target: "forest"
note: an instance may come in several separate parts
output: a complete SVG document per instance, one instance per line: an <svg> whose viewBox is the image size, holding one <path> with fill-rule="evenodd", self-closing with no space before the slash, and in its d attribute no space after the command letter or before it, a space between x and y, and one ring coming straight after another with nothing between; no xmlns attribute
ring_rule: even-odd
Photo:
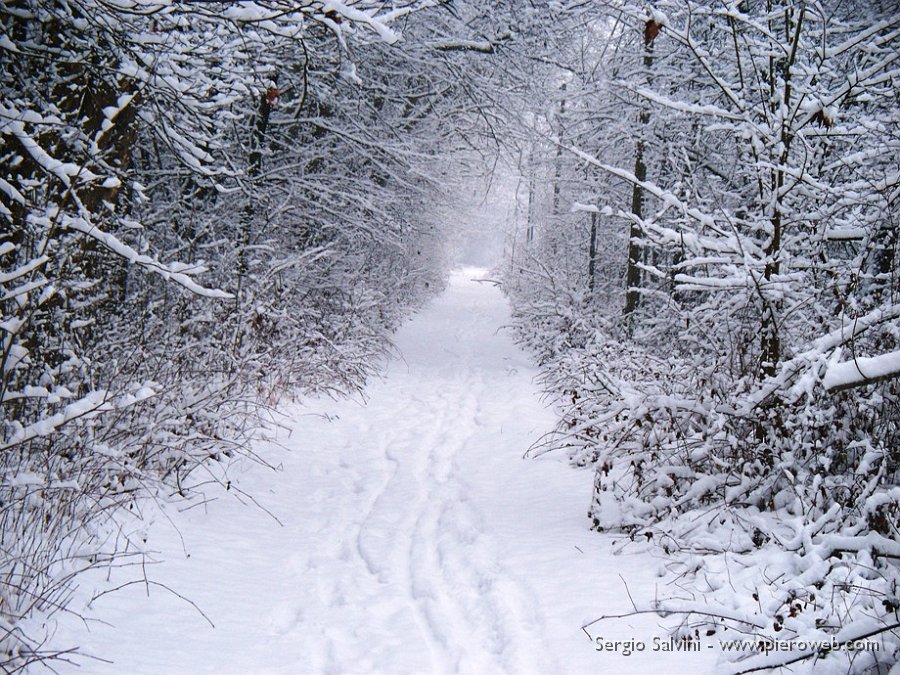
<svg viewBox="0 0 900 675"><path fill-rule="evenodd" d="M465 211L491 190L500 195L505 211L483 226L504 243L492 271L512 307L512 333L540 369L539 384L559 423L524 451L530 459L556 455L594 477L583 526L663 557L672 583L646 611L682 617L675 635L689 640L719 634L834 642L836 649L731 656L733 671L831 666L835 672L886 673L900 660L900 207L900 12L894 0L571 0L344 0L181 1L177 0L1 0L0 25L0 667L12 673L70 656L77 645L56 644L46 620L68 612L80 579L91 570L140 564L142 545L121 523L158 501L193 502L234 490L228 467L239 456L269 466L254 441L279 422L280 405L305 398L359 396L395 355L391 334L442 292L460 249L472 244ZM838 647L860 640L877 641L876 652L854 653Z"/></svg>

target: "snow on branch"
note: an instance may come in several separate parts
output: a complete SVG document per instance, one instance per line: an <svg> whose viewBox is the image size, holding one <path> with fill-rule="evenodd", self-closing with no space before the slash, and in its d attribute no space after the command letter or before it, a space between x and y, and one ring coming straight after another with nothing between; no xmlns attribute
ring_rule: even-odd
<svg viewBox="0 0 900 675"><path fill-rule="evenodd" d="M0 127L0 134L14 136L30 156L43 170L59 179L67 187L71 187L73 177L86 182L96 181L100 177L74 162L64 162L54 158L42 148L38 142L25 131L24 116L14 109L0 106L0 116L9 120Z"/></svg>
<svg viewBox="0 0 900 675"><path fill-rule="evenodd" d="M5 284L20 278L32 272L48 262L50 258L46 254L32 260L9 272L0 272L0 284ZM0 253L6 252L9 249L0 249Z"/></svg>
<svg viewBox="0 0 900 675"><path fill-rule="evenodd" d="M235 296L223 290L207 288L196 283L189 275L205 272L206 268L201 265L191 267L182 263L173 262L166 265L155 259L139 253L113 235L101 230L81 217L75 218L68 216L62 216L62 227L80 232L94 239L116 254L183 287L193 293L199 295L212 298L229 299Z"/></svg>
<svg viewBox="0 0 900 675"><path fill-rule="evenodd" d="M900 351L893 352L871 357L858 357L848 361L830 364L823 379L823 386L830 391L836 391L865 385L900 376Z"/></svg>
<svg viewBox="0 0 900 675"><path fill-rule="evenodd" d="M73 193L82 215L77 218L62 214L61 221L62 227L80 232L96 240L118 255L180 285L195 294L215 298L233 298L232 294L220 290L206 288L196 283L188 274L205 272L204 266L191 266L180 263L164 264L148 256L139 253L113 235L99 229L88 220L90 215ZM47 173L54 176L71 192L74 179L89 182L96 182L102 177L75 163L60 161L52 156L30 135L25 130L25 121L41 123L43 119L21 114L17 110L0 106L0 114L12 118L0 127L0 134L14 136L31 157ZM110 176L101 184L106 187L118 186L118 179ZM5 282L14 277L4 276Z"/></svg>
<svg viewBox="0 0 900 675"><path fill-rule="evenodd" d="M471 51L489 54L495 53L495 43L488 40L447 39L431 42L429 46L440 51Z"/></svg>
<svg viewBox="0 0 900 675"><path fill-rule="evenodd" d="M146 386L141 388L134 394L129 394L111 400L105 390L91 392L82 398L69 404L61 411L26 426L13 424L15 430L7 442L0 446L0 452L40 437L46 437L56 432L62 426L76 419L94 416L101 413L124 408L154 396L156 392Z"/></svg>
<svg viewBox="0 0 900 675"><path fill-rule="evenodd" d="M345 19L366 25L378 34L380 38L388 44L396 44L401 38L401 34L388 27L384 21L373 13L369 13L343 3L332 0L328 0L322 5L327 17L330 12L335 12Z"/></svg>
<svg viewBox="0 0 900 675"><path fill-rule="evenodd" d="M818 373L824 365L827 355L874 327L900 317L900 303L885 307L881 307L840 326L815 340L808 349L782 364L779 374L767 382L752 398L757 404L779 390L789 391L789 399L794 400L805 393L809 394L818 381Z"/></svg>
<svg viewBox="0 0 900 675"><path fill-rule="evenodd" d="M598 206L589 204L585 204L577 202L573 202L571 209L571 213L579 212L596 213L600 213L600 210Z"/></svg>
<svg viewBox="0 0 900 675"><path fill-rule="evenodd" d="M662 202L664 211L670 208L677 209L685 216L716 235L719 239L694 232L676 231L645 220L641 220L641 226L699 252L704 249L722 253L726 252L748 254L761 258L765 255L752 240L746 238L739 241L735 235L722 228L716 221L715 217L696 208L690 207L670 191L664 189L652 182L639 180L631 171L604 163L590 154L571 146L561 144L559 145L589 164L641 188ZM619 212L624 217L634 217L630 214Z"/></svg>
<svg viewBox="0 0 900 675"><path fill-rule="evenodd" d="M702 105L689 103L668 98L650 89L643 87L630 87L625 83L621 83L621 86L628 88L640 96L652 102L664 107L677 111L692 114L715 117L737 121L743 120L744 116L735 114L718 106L708 104Z"/></svg>
<svg viewBox="0 0 900 675"><path fill-rule="evenodd" d="M722 231L716 224L714 217L686 205L673 194L648 181L640 181L632 172L611 165L605 164L595 157L579 149L568 146L562 146L586 162L595 166L632 184L640 187L664 202L679 209L687 216L695 220L700 224L721 235L728 236L726 232Z"/></svg>

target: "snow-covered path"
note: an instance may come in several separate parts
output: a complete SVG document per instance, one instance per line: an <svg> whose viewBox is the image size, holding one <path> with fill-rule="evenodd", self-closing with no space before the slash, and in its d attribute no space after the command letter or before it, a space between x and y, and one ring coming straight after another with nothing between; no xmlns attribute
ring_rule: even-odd
<svg viewBox="0 0 900 675"><path fill-rule="evenodd" d="M90 633L68 620L59 630L89 653L113 662L89 661L63 672L120 673L521 673L644 672L662 666L673 672L703 672L712 655L624 655L598 651L579 626L600 614L627 611L631 606L623 579L638 602L653 597L658 564L647 556L611 556L605 538L586 530L591 472L572 470L561 456L523 462L523 451L555 422L541 403L533 380L536 371L500 327L510 319L501 293L469 270L453 274L449 290L400 331L395 340L403 357L367 389L368 403L317 401L292 409L291 436L258 449L283 470L276 472L248 463L233 481L281 521L226 494L201 508L168 513L180 531L162 522L153 527L150 543L166 564L150 569L151 578L192 599L216 627L182 600L158 587L133 586L95 601L93 611L109 625L92 623ZM609 637L649 640L659 632L653 619L643 618L604 633ZM96 577L87 580L101 589L119 582Z"/></svg>

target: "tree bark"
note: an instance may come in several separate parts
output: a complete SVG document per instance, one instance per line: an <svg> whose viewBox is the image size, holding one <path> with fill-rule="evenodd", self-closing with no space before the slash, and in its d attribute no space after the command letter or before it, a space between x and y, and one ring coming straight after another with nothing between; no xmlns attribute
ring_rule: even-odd
<svg viewBox="0 0 900 675"><path fill-rule="evenodd" d="M640 234L640 228L639 221L642 217L643 209L643 189L635 184L632 188L631 212L634 217L631 222L629 230L628 258L626 272L626 298L624 310L625 317L630 317L638 308L640 300L641 273L638 266L642 256L642 251L638 241ZM635 152L634 174L638 181L646 181L646 167L644 158L646 130L650 120L650 114L645 102L639 117L639 126ZM650 72L653 64L652 39L645 41L643 64L648 82L650 78Z"/></svg>

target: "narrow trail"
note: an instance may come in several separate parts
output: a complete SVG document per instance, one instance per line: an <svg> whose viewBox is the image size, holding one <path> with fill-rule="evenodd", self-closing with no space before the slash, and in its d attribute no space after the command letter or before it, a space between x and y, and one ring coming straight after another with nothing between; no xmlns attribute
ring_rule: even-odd
<svg viewBox="0 0 900 675"><path fill-rule="evenodd" d="M454 273L448 290L400 331L395 340L403 358L393 361L384 377L368 386L366 406L353 401L315 401L293 409L290 436L257 450L281 466L277 473L249 463L236 473L235 483L279 518L281 526L262 511L223 494L202 509L168 513L179 531L161 522L153 528L151 543L165 564L149 570L150 577L192 599L215 625L214 629L184 601L156 587L133 586L95 601L92 611L107 623L84 626L66 619L59 630L100 660L60 672L121 673L517 673L648 672L648 655L628 657L598 653L579 626L601 614L626 611L631 607L624 581L637 601L652 598L659 563L646 556L611 556L605 539L588 531L585 510L590 497L591 473L568 468L561 456L523 462L523 451L555 422L541 403L533 379L537 372L501 327L510 320L502 294L472 269ZM646 639L659 632L653 619L640 618L605 634L617 639ZM670 672L697 672L698 655L664 662ZM91 579L99 590L117 584L98 575Z"/></svg>

